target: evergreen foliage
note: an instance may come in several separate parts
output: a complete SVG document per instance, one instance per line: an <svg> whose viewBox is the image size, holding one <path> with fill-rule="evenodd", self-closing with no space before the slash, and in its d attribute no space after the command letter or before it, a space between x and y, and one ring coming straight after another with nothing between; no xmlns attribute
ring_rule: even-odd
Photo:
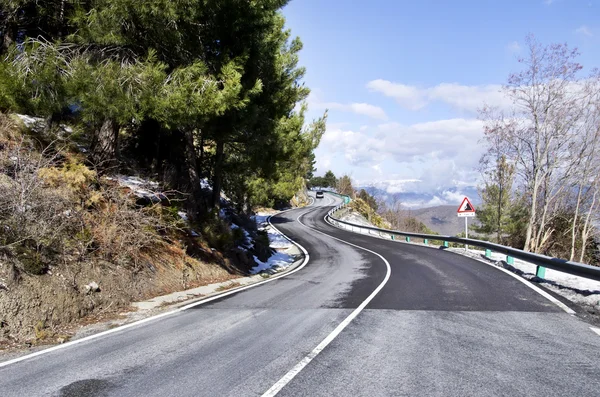
<svg viewBox="0 0 600 397"><path fill-rule="evenodd" d="M221 191L225 193L243 209L288 200L305 185L305 177L314 171L314 151L325 130L326 114L312 123L305 123L306 101L309 91L302 81L305 71L299 64L300 39L292 36L280 11L287 0L248 1L244 0L53 0L45 2L26 0L7 0L0 3L0 111L17 112L46 118L48 130L66 116L78 124L91 149L88 161L98 172L116 171L126 162L135 161L149 173L157 174L173 188L189 194L188 209L192 218L220 206ZM200 188L200 178L206 178L212 183L213 195L208 199Z"/></svg>

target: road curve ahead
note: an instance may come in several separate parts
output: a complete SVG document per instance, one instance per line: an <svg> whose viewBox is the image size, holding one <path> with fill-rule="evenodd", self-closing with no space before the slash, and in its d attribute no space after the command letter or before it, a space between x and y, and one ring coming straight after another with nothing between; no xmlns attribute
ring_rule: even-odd
<svg viewBox="0 0 600 397"><path fill-rule="evenodd" d="M273 218L273 224L307 249L311 258L304 268L286 277L175 314L5 366L0 363L0 396L250 396L254 395L307 396L353 395L357 396L424 395L454 396L481 395L597 396L600 389L600 338L584 323L566 313L521 282L488 265L447 252L353 234L327 225L322 218L337 199L327 196L309 207L289 211Z"/></svg>

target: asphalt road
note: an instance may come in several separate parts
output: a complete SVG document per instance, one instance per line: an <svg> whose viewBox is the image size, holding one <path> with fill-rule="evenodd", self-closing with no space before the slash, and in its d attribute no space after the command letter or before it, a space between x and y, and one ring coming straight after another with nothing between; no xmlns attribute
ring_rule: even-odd
<svg viewBox="0 0 600 397"><path fill-rule="evenodd" d="M428 395L451 396L481 395L598 396L600 392L600 337L591 331L588 324L566 313L521 282L488 265L449 252L357 235L326 225L322 219L334 200L326 196L311 207L290 211L273 219L273 224L307 249L311 258L306 266L292 275L162 318L0 368L0 396L244 396L261 395L278 383L281 396L353 396ZM322 350L316 348L330 341ZM355 246L367 247L370 253Z"/></svg>

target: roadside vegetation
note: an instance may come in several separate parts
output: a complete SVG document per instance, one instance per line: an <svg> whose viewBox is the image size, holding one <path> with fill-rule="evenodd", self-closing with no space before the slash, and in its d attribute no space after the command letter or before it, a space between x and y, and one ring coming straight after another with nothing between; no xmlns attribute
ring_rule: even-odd
<svg viewBox="0 0 600 397"><path fill-rule="evenodd" d="M484 144L487 149L480 160L481 184L478 192L483 204L477 208L477 221L470 226L472 233L480 239L487 240L537 253L596 265L600 264L600 72L597 68L587 75L583 74L578 51L565 44L542 45L531 35L527 40L527 54L520 62L524 68L510 75L502 90L509 103L508 107L496 108L481 104L480 117L484 126ZM324 177L314 177L309 181L313 186L334 187L340 192L356 198L351 207L377 226L383 225L376 213L393 228L409 232L433 233L398 202L383 198L370 197L366 191L354 192L347 176L337 179L330 170Z"/></svg>
<svg viewBox="0 0 600 397"><path fill-rule="evenodd" d="M491 240L529 251L592 264L600 263L598 255L600 214L600 72L596 69L586 76L582 74L582 65L578 63L579 52L563 44L544 45L529 37L526 57L520 60L524 68L509 76L503 92L513 103L508 110L484 106L479 114L484 126L487 149L480 162L483 182L479 192L484 203L477 213L480 224L474 231L487 235Z"/></svg>
<svg viewBox="0 0 600 397"><path fill-rule="evenodd" d="M404 210L398 201L388 204L384 198L377 198L370 194L364 189L357 190L353 187L351 178L348 174L337 178L333 172L330 170L325 173L323 177L313 177L309 179L308 186L315 188L331 188L340 194L349 196L352 200L348 205L348 209L357 213L370 223L376 227L393 230L398 230L417 233L434 234L438 234L431 230L423 223L409 214L411 212Z"/></svg>
<svg viewBox="0 0 600 397"><path fill-rule="evenodd" d="M83 318L117 314L133 301L248 274L256 257L264 261L271 253L267 237L260 234L250 216L254 208L305 204L305 177L313 172L314 150L325 130L326 114L310 123L305 118L309 90L302 81L305 71L299 64L300 39L292 36L280 11L287 1L250 2L242 0L179 1L79 0L11 0L0 3L0 195L0 346L23 342L34 344L67 338L71 328ZM132 177L138 187L121 183Z"/></svg>

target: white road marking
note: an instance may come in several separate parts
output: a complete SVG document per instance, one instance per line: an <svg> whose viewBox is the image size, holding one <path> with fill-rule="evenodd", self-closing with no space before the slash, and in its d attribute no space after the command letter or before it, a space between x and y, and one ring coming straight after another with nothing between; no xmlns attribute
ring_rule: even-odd
<svg viewBox="0 0 600 397"><path fill-rule="evenodd" d="M560 308L567 313L573 315L577 313L565 304L548 293L532 283L528 280L506 269L502 268L482 259L463 255L460 252L446 251L445 252L463 256L478 261L503 272L516 279L542 296ZM351 231L356 234L361 234L335 225L327 220L327 216L324 217L325 222L332 226L342 230ZM424 248L438 249L434 247L423 245ZM369 235L372 237L382 239L382 237L374 235ZM402 243L404 242L400 241L398 242Z"/></svg>
<svg viewBox="0 0 600 397"><path fill-rule="evenodd" d="M267 220L270 226L299 248L303 253L305 258L301 265L290 271L253 284L233 289L200 301L195 302L171 311L163 313L140 320L114 328L82 338L58 345L13 359L8 361L0 362L0 368L32 358L58 350L73 346L84 342L105 336L136 326L165 317L184 311L193 307L199 306L230 295L274 281L280 278L288 276L297 272L306 266L310 258L306 249L296 242L285 235L271 224L271 215ZM275 214L279 215L295 209L291 209ZM307 210L300 215L307 213Z"/></svg>
<svg viewBox="0 0 600 397"><path fill-rule="evenodd" d="M333 239L376 255L386 264L387 270L385 278L375 290L347 317L318 345L267 391L261 397L271 397L276 395L322 351L350 324L379 292L385 285L389 279L391 274L391 267L388 261L381 255L375 252L365 248L345 241L310 227L301 222L300 217L306 214L302 214L296 219L301 225L311 230L327 236Z"/></svg>
<svg viewBox="0 0 600 397"><path fill-rule="evenodd" d="M591 330L600 336L600 328L598 328L590 327Z"/></svg>

